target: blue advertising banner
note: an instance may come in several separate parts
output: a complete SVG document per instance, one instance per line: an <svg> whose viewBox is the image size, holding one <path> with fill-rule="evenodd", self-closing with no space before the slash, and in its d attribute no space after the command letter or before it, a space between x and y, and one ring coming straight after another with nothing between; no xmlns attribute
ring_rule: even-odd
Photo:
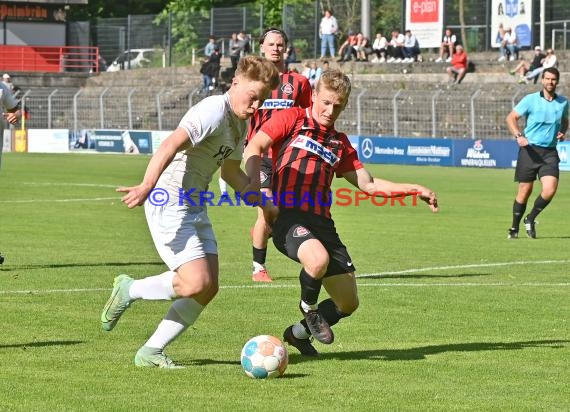
<svg viewBox="0 0 570 412"><path fill-rule="evenodd" d="M402 164L417 165L427 165L452 166L452 141L447 139L411 138L392 138L360 137L358 144L358 151L360 160L366 163Z"/></svg>
<svg viewBox="0 0 570 412"><path fill-rule="evenodd" d="M96 130L92 130L90 138L95 141L95 149L99 152L132 153L130 154L147 153L152 153L152 135L150 131Z"/></svg>
<svg viewBox="0 0 570 412"><path fill-rule="evenodd" d="M479 140L453 140L453 165L456 166L485 168L510 168L515 167L518 154L519 147L515 140Z"/></svg>
<svg viewBox="0 0 570 412"><path fill-rule="evenodd" d="M567 142L562 142L558 143L557 148L560 160L560 165L559 163L560 170L570 171L570 142L566 141Z"/></svg>

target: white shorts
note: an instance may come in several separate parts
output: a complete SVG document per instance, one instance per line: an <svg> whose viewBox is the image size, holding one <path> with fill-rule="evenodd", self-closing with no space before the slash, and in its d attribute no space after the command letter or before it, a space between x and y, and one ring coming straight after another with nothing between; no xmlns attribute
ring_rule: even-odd
<svg viewBox="0 0 570 412"><path fill-rule="evenodd" d="M162 259L173 272L183 264L196 259L203 258L208 254L217 254L217 244L211 223L208 217L206 207L185 205L181 206L170 204L162 206L156 206L146 201L144 205L147 222L156 248Z"/></svg>

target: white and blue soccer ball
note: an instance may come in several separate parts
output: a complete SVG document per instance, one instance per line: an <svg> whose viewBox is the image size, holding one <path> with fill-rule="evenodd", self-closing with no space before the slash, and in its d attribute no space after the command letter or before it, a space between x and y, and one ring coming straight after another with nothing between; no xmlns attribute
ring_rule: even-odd
<svg viewBox="0 0 570 412"><path fill-rule="evenodd" d="M278 377L283 375L288 364L288 353L283 343L276 337L269 335L262 335L251 338L244 346L241 353L241 364L247 376L256 379L261 379Z"/></svg>

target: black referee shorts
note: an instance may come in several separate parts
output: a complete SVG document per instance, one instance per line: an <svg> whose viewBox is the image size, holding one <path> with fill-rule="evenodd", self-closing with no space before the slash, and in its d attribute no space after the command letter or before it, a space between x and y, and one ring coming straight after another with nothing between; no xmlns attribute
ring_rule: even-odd
<svg viewBox="0 0 570 412"><path fill-rule="evenodd" d="M345 246L341 241L336 231L333 220L316 215L312 213L305 212L294 209L280 208L278 217L274 224L272 232L274 244L279 251L293 260L300 262L298 258L298 251L302 243L310 239L317 239L323 244L329 255L329 263L325 277L330 276L354 272L355 268Z"/></svg>
<svg viewBox="0 0 570 412"><path fill-rule="evenodd" d="M272 170L273 164L272 159L265 156L261 157L260 170L260 178L261 188L268 189L272 189Z"/></svg>
<svg viewBox="0 0 570 412"><path fill-rule="evenodd" d="M545 176L553 176L559 179L559 164L560 160L556 148L547 148L531 145L520 147L515 172L515 181L524 183L533 182L538 177L539 179Z"/></svg>

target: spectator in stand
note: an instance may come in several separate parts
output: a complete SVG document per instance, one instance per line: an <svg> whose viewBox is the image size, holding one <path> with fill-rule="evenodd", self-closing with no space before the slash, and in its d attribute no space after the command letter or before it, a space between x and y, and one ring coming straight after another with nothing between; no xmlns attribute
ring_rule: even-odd
<svg viewBox="0 0 570 412"><path fill-rule="evenodd" d="M9 74L5 73L2 77L2 82L13 94L14 90L14 85L12 82L11 77Z"/></svg>
<svg viewBox="0 0 570 412"><path fill-rule="evenodd" d="M420 50L419 43L416 37L409 29L405 31L405 36L404 45L402 50L404 57L403 63L410 63L416 61L416 60L420 54Z"/></svg>
<svg viewBox="0 0 570 412"><path fill-rule="evenodd" d="M216 45L216 40L215 36L210 36L208 42L204 48L204 55L209 58L212 54Z"/></svg>
<svg viewBox="0 0 570 412"><path fill-rule="evenodd" d="M331 58L335 58L335 35L338 30L338 24L336 19L333 15L332 10L328 9L324 9L324 16L320 23L319 29L319 33L321 40L321 60L326 58L327 48L329 49L330 54Z"/></svg>
<svg viewBox="0 0 570 412"><path fill-rule="evenodd" d="M289 40L288 45L284 53L284 57L285 69L288 70L291 63L297 62L296 52L292 40Z"/></svg>
<svg viewBox="0 0 570 412"><path fill-rule="evenodd" d="M502 23L500 23L498 29L498 30L495 41L496 44L499 48L502 43L505 36L505 31L504 27Z"/></svg>
<svg viewBox="0 0 570 412"><path fill-rule="evenodd" d="M245 56L249 54L251 50L251 46L249 37L244 31L240 31L242 32L239 32L237 37L240 50L240 58Z"/></svg>
<svg viewBox="0 0 570 412"><path fill-rule="evenodd" d="M454 55L455 45L457 40L456 35L452 33L451 29L447 28L445 31L440 48L439 57L434 61L437 63L443 62L445 53L447 55L446 62L450 63L452 59L453 53Z"/></svg>
<svg viewBox="0 0 570 412"><path fill-rule="evenodd" d="M542 66L542 62L546 56L542 51L540 46L536 46L534 49L534 53L532 61L522 60L515 68L515 69L510 71L511 75L519 74L520 77L519 82L524 83L526 74Z"/></svg>
<svg viewBox="0 0 570 412"><path fill-rule="evenodd" d="M404 57L403 53L403 49L405 40L405 36L399 32L399 29L395 29L392 33L391 40L387 47L387 51L390 57L387 61L389 63L393 63L391 62L397 63L401 62Z"/></svg>
<svg viewBox="0 0 570 412"><path fill-rule="evenodd" d="M348 36L344 43L343 43L339 49L339 53L340 57L338 62L342 62L349 61L354 57L355 60L357 57L357 51L356 47L358 43L358 34L362 33L355 34L351 31L349 31Z"/></svg>
<svg viewBox="0 0 570 412"><path fill-rule="evenodd" d="M235 32L232 34L228 44L230 60L231 60L232 69L234 73L237 68L238 62L240 58L241 50L241 45L238 38L238 34Z"/></svg>
<svg viewBox="0 0 570 412"><path fill-rule="evenodd" d="M312 89L314 89L315 86L322 73L322 69L318 66L316 61L312 61L309 65L309 69L306 75L308 79Z"/></svg>
<svg viewBox="0 0 570 412"><path fill-rule="evenodd" d="M202 93L207 96L210 95L212 90L216 87L220 69L221 65L221 58L219 48L216 44L212 53L205 62L201 66L200 72L203 76L203 84Z"/></svg>
<svg viewBox="0 0 570 412"><path fill-rule="evenodd" d="M373 52L376 56L372 60L373 63L380 62L378 63L383 63L386 61L387 45L388 44L387 40L382 33L377 33L376 38L373 43L372 48Z"/></svg>
<svg viewBox="0 0 570 412"><path fill-rule="evenodd" d="M358 39L358 43L356 47L357 55L357 61L368 61L368 56L373 53L372 52L372 48L370 42L370 40L366 37L362 35Z"/></svg>
<svg viewBox="0 0 570 412"><path fill-rule="evenodd" d="M553 49L549 48L546 53L546 55L542 62L542 66L538 67L525 75L525 83L531 82L529 80L533 80L535 84L544 70L551 67L555 68L558 66L557 57L555 54Z"/></svg>
<svg viewBox="0 0 570 412"><path fill-rule="evenodd" d="M465 76L468 66L467 55L461 45L457 45L455 48L455 52L452 58L451 62L451 66L446 69L451 81L455 84L459 84Z"/></svg>
<svg viewBox="0 0 570 412"><path fill-rule="evenodd" d="M510 62L515 60L515 56L518 50L516 33L509 27L505 29L504 36L500 44L500 56L498 61L502 62L506 60L508 54Z"/></svg>

